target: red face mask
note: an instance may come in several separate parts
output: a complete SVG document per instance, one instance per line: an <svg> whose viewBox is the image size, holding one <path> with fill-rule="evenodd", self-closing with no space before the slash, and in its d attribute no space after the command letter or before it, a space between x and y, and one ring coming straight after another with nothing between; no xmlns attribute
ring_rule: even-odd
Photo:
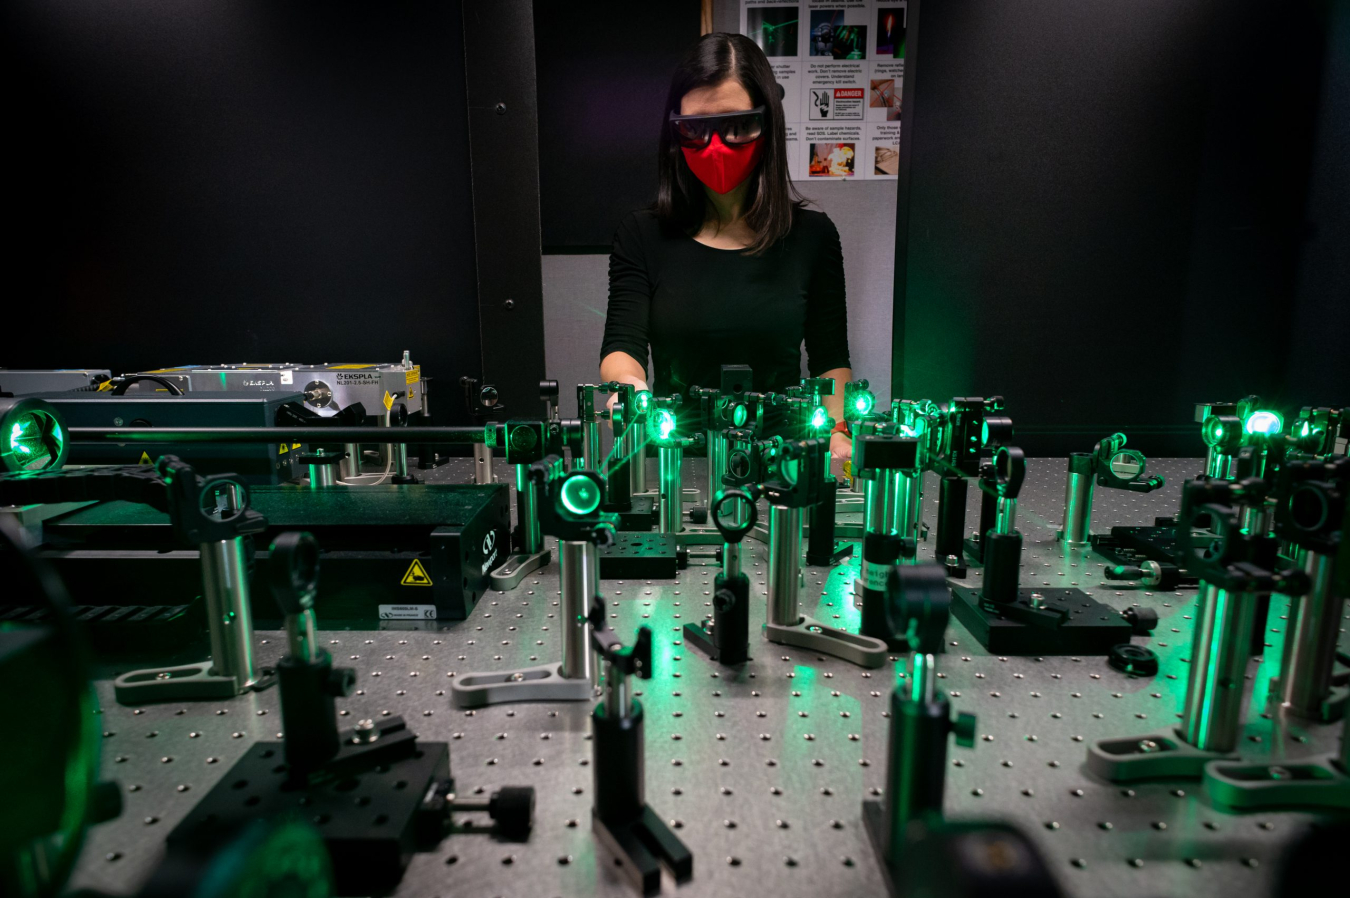
<svg viewBox="0 0 1350 898"><path fill-rule="evenodd" d="M700 149L681 148L689 168L699 180L716 193L725 194L744 182L758 164L763 150L763 137L758 138L746 145L730 146L723 143L719 134L714 133L708 145Z"/></svg>

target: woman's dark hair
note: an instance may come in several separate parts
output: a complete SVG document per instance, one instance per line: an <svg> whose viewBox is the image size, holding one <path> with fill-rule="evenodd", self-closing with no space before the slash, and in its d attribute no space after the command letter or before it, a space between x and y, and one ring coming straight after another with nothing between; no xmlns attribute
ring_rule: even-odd
<svg viewBox="0 0 1350 898"><path fill-rule="evenodd" d="M795 210L806 202L789 182L784 121L779 85L762 50L751 39L739 34L709 33L693 44L675 69L668 93L659 144L657 199L654 206L658 219L693 236L704 226L707 199L702 184L690 170L677 143L672 138L668 118L671 111L679 115L682 98L691 90L714 86L735 79L749 94L753 107L764 106L763 151L757 169L750 177L743 218L757 236L744 252L751 255L761 254L789 232Z"/></svg>

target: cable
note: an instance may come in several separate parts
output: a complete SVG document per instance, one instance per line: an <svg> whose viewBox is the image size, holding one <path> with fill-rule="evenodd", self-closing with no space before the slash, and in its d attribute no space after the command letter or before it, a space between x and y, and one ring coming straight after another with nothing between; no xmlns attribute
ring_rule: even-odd
<svg viewBox="0 0 1350 898"><path fill-rule="evenodd" d="M167 389L171 396L183 396L183 390L167 379L156 375L130 375L117 379L117 383L111 391L114 396L123 395L131 384L144 380L160 384Z"/></svg>
<svg viewBox="0 0 1350 898"><path fill-rule="evenodd" d="M369 486L378 485L384 482L389 476L392 470L393 455L392 451L387 454L387 461L385 470L374 482L366 483L367 482L355 483L348 480L336 480L335 482L340 485L352 487ZM384 417L386 427L390 426L390 419L391 409L386 409L386 413ZM351 476L356 477L375 477L375 474L359 474ZM359 470L359 458L356 463Z"/></svg>

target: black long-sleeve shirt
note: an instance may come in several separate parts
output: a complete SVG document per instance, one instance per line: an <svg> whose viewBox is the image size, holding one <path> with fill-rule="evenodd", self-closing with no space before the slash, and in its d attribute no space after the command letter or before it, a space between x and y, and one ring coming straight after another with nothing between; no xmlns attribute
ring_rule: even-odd
<svg viewBox="0 0 1350 898"><path fill-rule="evenodd" d="M645 365L650 344L654 371L651 385L656 396L685 394L689 386L717 387L722 364L750 364L756 391L777 391L800 382L801 348L804 342L811 376L850 365L841 243L836 228L824 213L798 209L790 233L758 257L703 245L684 233L663 227L651 211L636 212L623 219L616 232L609 270L610 291L601 358L614 351L623 351Z"/></svg>

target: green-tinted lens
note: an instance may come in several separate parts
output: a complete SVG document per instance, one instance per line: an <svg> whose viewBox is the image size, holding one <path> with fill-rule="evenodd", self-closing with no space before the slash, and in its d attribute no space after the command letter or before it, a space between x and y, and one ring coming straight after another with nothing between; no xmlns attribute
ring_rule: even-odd
<svg viewBox="0 0 1350 898"><path fill-rule="evenodd" d="M1244 423L1245 433L1252 434L1275 435L1281 431L1283 424L1282 418L1277 412L1265 410L1258 410L1249 415Z"/></svg>
<svg viewBox="0 0 1350 898"><path fill-rule="evenodd" d="M829 420L828 413L824 407L818 406L813 412L809 423L812 428L818 430L824 428Z"/></svg>
<svg viewBox="0 0 1350 898"><path fill-rule="evenodd" d="M649 429L653 438L657 440L666 440L672 436L676 428L676 418L670 410L662 409L649 419Z"/></svg>
<svg viewBox="0 0 1350 898"><path fill-rule="evenodd" d="M566 479L562 485L560 492L561 501L565 509L575 515L582 516L593 513L600 506L601 494L595 482L585 475L573 474Z"/></svg>
<svg viewBox="0 0 1350 898"><path fill-rule="evenodd" d="M652 394L648 391L643 390L635 392L634 403L637 414L644 414L649 410L651 402Z"/></svg>
<svg viewBox="0 0 1350 898"><path fill-rule="evenodd" d="M748 415L748 410L746 406L742 404L738 404L733 408L732 415L732 422L737 427L741 427L746 423Z"/></svg>

